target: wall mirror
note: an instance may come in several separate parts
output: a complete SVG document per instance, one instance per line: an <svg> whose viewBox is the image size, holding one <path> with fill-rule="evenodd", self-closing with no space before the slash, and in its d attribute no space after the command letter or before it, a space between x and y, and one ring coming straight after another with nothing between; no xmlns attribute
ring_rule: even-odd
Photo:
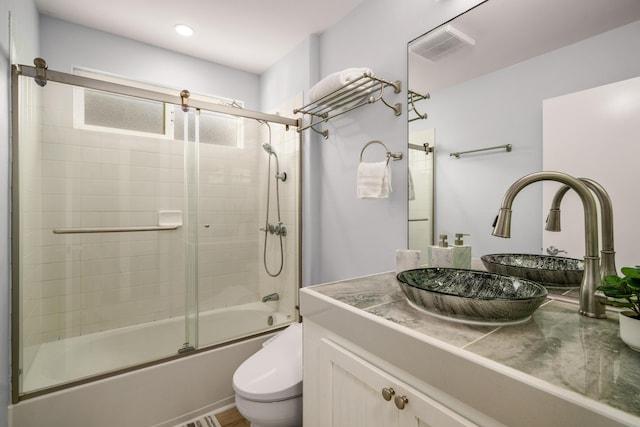
<svg viewBox="0 0 640 427"><path fill-rule="evenodd" d="M576 120L564 115L548 107L551 101L640 76L640 2L633 0L488 0L408 43L409 147L420 146L427 141L434 153L424 153L433 169L433 214L430 225L420 230L416 225L421 217L411 210L419 196L409 191L409 247L419 249L433 243L434 235L447 234L451 243L455 233L469 234L464 243L472 245L474 259L489 253L543 253L557 241L546 234L571 236L564 230L570 226L583 227L581 209L564 220L562 233L544 232L543 226L548 210L543 204L543 194L556 192L558 183L534 184L522 191L513 205L512 239L502 239L491 236L492 224L506 189L519 177L551 167L556 170L599 181L611 193L619 187L632 192L634 183L622 170L619 162L639 154L627 135L615 135L583 129L579 142L565 143L565 122L584 128L580 121L595 121L581 113ZM629 212L639 216L639 207L631 204L618 192L614 204L618 266L640 262L629 257L638 255L621 249L630 239L628 230L637 229ZM582 258L584 254L583 232L578 227L577 236L570 239L575 245L570 250L559 243L554 246L567 252L567 256ZM421 191L420 173L410 159L409 170L414 192ZM626 85L627 104L640 104L640 94ZM553 121L560 124L560 137L547 138L548 128ZM616 118L627 123L640 120L636 112ZM412 110L411 94L419 98ZM608 156L613 160L604 164L602 159ZM555 157L542 156L553 152Z"/></svg>

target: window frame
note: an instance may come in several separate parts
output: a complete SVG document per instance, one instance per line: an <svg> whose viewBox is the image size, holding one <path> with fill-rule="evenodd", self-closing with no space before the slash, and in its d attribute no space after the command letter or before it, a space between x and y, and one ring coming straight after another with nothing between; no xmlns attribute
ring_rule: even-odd
<svg viewBox="0 0 640 427"><path fill-rule="evenodd" d="M174 115L176 104L158 101L163 104L163 122L164 133L147 132L108 126L89 124L85 123L85 94L87 90L101 92L97 90L76 86L73 90L73 125L74 129L87 130L133 136L172 140L176 140L175 134ZM179 90L150 84L83 67L73 67L73 74L81 76L114 83L173 95L180 92ZM236 117L229 115L206 110L207 113L237 121L236 144L224 145L206 141L202 143L231 148L243 148L244 125L241 117ZM244 102L225 98L195 94L191 94L190 98L223 105L231 105L243 108ZM135 97L114 93L113 95L135 99Z"/></svg>

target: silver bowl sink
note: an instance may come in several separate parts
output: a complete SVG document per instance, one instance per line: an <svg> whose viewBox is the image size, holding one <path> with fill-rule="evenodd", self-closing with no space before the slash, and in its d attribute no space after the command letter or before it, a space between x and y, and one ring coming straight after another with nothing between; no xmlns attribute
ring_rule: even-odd
<svg viewBox="0 0 640 427"><path fill-rule="evenodd" d="M491 254L482 256L481 259L488 271L494 273L519 277L534 281L539 283L546 287L553 288L572 288L579 287L583 277L584 269L584 260L563 257L529 254L506 254Z"/></svg>
<svg viewBox="0 0 640 427"><path fill-rule="evenodd" d="M400 287L410 303L416 308L425 310L431 314L451 320L475 324L514 324L526 322L547 297L547 290L539 284L525 279L480 271L444 268L422 268L399 272L397 278Z"/></svg>

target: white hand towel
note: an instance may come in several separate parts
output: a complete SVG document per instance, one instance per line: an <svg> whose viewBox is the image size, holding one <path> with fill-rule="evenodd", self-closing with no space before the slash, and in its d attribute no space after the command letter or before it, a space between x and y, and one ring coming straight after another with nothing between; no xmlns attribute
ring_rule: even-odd
<svg viewBox="0 0 640 427"><path fill-rule="evenodd" d="M311 87L309 91L309 102L315 102L327 95L337 90L351 82L361 77L365 74L370 75L374 75L371 69L364 67L358 67L354 68L350 68L330 74Z"/></svg>
<svg viewBox="0 0 640 427"><path fill-rule="evenodd" d="M357 188L357 192L358 198L387 198L392 190L391 183L391 172L387 162L384 161L380 162L369 163L361 162L358 167Z"/></svg>

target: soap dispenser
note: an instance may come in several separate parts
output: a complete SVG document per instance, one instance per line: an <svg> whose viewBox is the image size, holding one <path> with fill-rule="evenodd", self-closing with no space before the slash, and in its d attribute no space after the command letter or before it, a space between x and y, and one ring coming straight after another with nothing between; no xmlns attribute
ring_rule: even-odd
<svg viewBox="0 0 640 427"><path fill-rule="evenodd" d="M453 264L453 255L452 250L453 248L449 246L447 241L448 237L446 234L440 234L438 246L429 246L428 251L429 262L430 267L451 268Z"/></svg>
<svg viewBox="0 0 640 427"><path fill-rule="evenodd" d="M471 269L471 265L472 251L470 245L465 245L463 239L464 236L469 236L469 234L457 233L455 235L454 245L452 249L452 264L454 268L467 269Z"/></svg>

